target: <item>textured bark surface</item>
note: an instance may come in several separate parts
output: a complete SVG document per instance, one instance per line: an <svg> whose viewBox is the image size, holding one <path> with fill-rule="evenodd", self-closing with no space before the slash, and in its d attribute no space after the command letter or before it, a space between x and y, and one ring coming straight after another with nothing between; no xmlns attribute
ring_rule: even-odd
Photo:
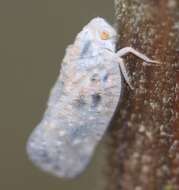
<svg viewBox="0 0 179 190"><path fill-rule="evenodd" d="M131 91L126 85L124 91L124 96L111 131L109 162L109 171L108 175L109 183L108 190L179 190L179 0L116 0L115 3L117 24L120 38L118 48L127 46L131 46L150 57L160 61L162 65L147 67L142 65L140 60L131 55L126 58L126 64L131 77L131 81L136 90Z"/></svg>

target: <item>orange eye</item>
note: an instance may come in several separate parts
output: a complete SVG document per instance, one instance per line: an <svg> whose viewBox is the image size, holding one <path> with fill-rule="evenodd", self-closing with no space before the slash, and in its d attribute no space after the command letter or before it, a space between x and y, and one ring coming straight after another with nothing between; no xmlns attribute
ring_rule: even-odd
<svg viewBox="0 0 179 190"><path fill-rule="evenodd" d="M100 38L103 40L105 40L109 39L110 36L108 32L104 31L100 34Z"/></svg>

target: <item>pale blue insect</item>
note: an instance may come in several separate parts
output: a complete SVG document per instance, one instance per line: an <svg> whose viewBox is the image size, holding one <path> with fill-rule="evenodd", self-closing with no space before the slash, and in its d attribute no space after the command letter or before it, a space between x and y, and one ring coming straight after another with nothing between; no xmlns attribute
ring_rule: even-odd
<svg viewBox="0 0 179 190"><path fill-rule="evenodd" d="M156 63L137 51L130 47L126 47L116 52L117 34L114 28L107 23L103 18L94 18L89 22L77 36L73 44L68 47L64 58L62 62L60 74L52 90L48 101L48 105L42 120L34 130L29 139L27 145L27 150L29 158L41 169L59 177L72 178L80 174L87 166L93 154L95 148L105 132L113 116L120 99L123 85L122 75L131 88L122 57L130 52L148 63Z"/></svg>

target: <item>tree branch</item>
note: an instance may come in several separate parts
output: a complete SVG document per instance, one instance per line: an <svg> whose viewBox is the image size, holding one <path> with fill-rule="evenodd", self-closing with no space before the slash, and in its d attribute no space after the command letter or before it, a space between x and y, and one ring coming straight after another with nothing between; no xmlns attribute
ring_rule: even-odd
<svg viewBox="0 0 179 190"><path fill-rule="evenodd" d="M124 96L112 128L110 145L109 164L109 170L108 175L109 183L108 190L178 190L179 188L179 13L179 2L176 0L115 0L116 15L120 39L118 47L121 48L127 46L131 46L150 57L161 62L161 66L142 66L141 61L132 56L126 57L126 64L130 74L132 83L136 90L131 91L125 84Z"/></svg>

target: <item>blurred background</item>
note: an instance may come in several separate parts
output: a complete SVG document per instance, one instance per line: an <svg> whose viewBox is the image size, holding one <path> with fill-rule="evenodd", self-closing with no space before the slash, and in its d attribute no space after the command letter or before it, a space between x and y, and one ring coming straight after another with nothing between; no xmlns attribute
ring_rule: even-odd
<svg viewBox="0 0 179 190"><path fill-rule="evenodd" d="M83 189L88 190L103 190L105 178L102 176L104 169L105 161L104 157L106 151L103 143L100 144L90 165L86 171L77 179L69 181L65 181L54 177L42 172L38 169L28 160L25 149L27 139L33 129L40 120L44 111L50 90L55 82L58 75L60 62L64 55L65 49L67 45L73 42L74 38L84 25L86 25L93 17L100 16L106 18L109 22L113 22L113 1L105 0L92 0L88 1L80 0L71 1L65 0L0 0L0 91L1 95L0 102L0 114L1 112L0 124L0 189L5 190L36 190L40 189L47 190L78 190Z"/></svg>

